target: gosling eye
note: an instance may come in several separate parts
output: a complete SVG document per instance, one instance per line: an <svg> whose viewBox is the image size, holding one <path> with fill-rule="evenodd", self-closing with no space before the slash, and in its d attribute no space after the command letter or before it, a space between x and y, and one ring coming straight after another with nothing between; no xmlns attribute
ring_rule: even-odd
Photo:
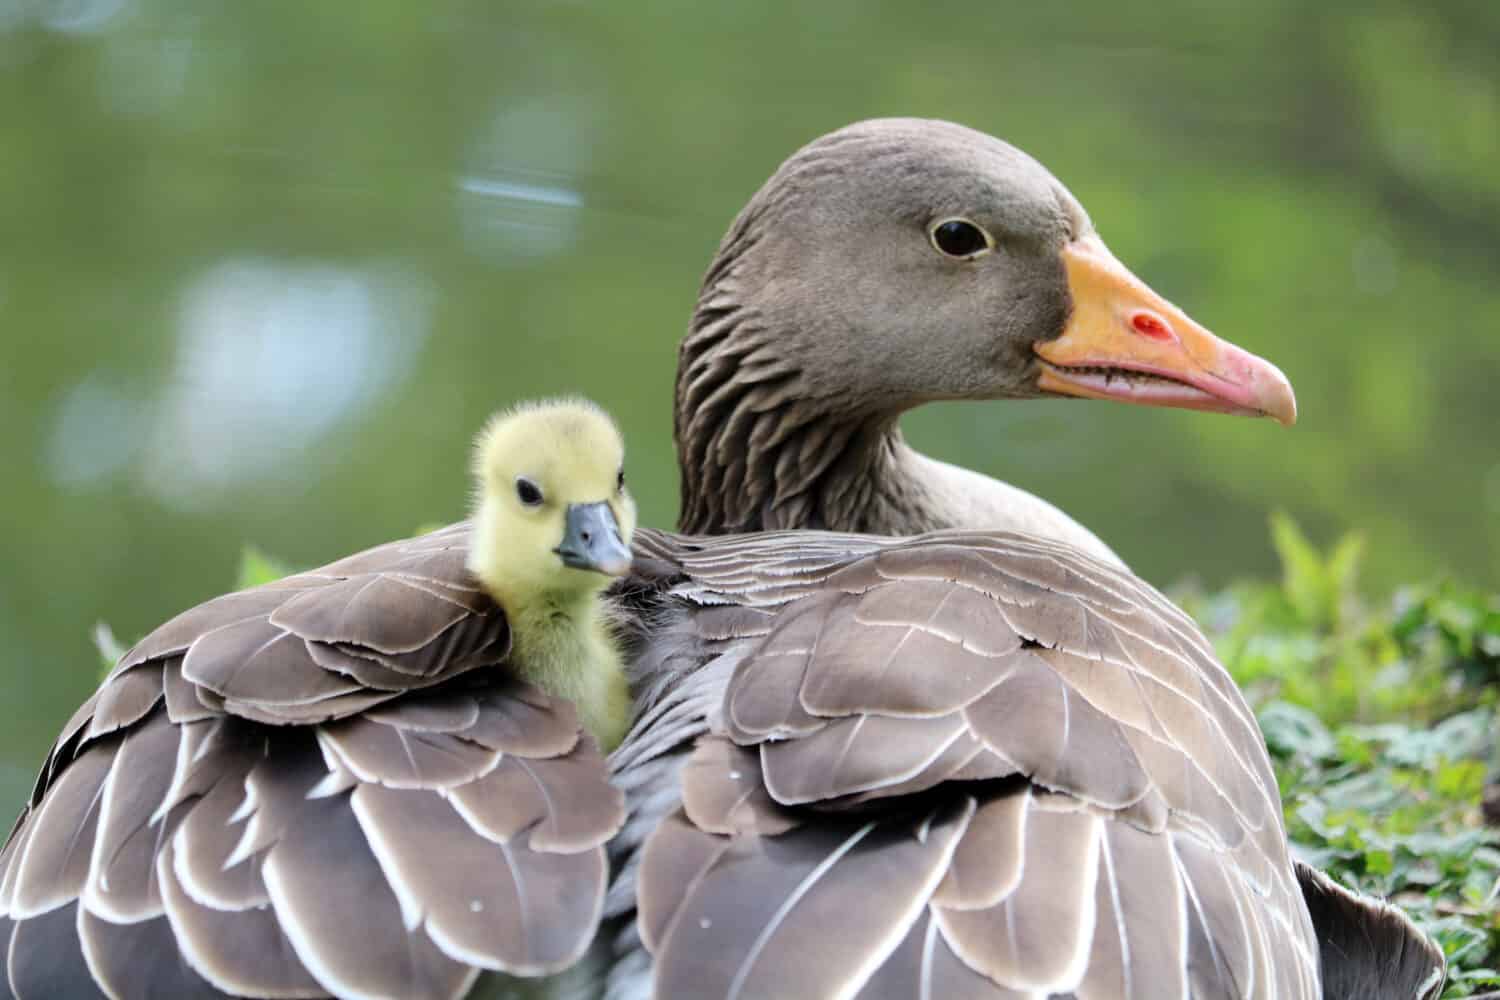
<svg viewBox="0 0 1500 1000"><path fill-rule="evenodd" d="M968 260L973 260L991 251L994 246L994 240L988 233L976 224L964 218L947 218L939 221L932 226L929 235L933 246L946 256Z"/></svg>
<svg viewBox="0 0 1500 1000"><path fill-rule="evenodd" d="M542 504L544 497L541 489L535 482L524 476L519 476L516 480L517 497L524 506L535 507Z"/></svg>
<svg viewBox="0 0 1500 1000"><path fill-rule="evenodd" d="M617 478L616 489L617 493L623 493L625 488L625 474L623 468L618 471Z"/></svg>

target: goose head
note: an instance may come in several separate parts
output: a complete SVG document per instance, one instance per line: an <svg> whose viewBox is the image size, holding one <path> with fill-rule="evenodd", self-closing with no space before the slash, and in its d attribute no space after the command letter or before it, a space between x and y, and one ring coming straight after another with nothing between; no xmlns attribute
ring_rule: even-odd
<svg viewBox="0 0 1500 1000"><path fill-rule="evenodd" d="M797 393L843 412L896 413L929 400L1080 397L1273 418L1288 425L1297 417L1293 390L1277 367L1217 337L1134 276L1106 247L1080 203L1038 162L999 139L955 124L914 118L860 122L815 140L784 163L739 215L708 274L679 372L679 413L705 368L694 338L716 333L720 318L735 314L739 365L772 373L795 368Z"/></svg>
<svg viewBox="0 0 1500 1000"><path fill-rule="evenodd" d="M469 568L503 606L531 602L543 594L550 599L594 596L631 567L629 543L636 523L635 505L625 486L622 437L610 417L594 404L576 399L526 404L495 416L477 438L473 465L477 494Z"/></svg>

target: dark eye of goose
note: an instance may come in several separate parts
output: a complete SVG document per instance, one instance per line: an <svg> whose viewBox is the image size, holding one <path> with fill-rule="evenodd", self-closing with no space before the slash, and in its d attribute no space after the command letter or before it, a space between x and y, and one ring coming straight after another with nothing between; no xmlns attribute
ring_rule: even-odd
<svg viewBox="0 0 1500 1000"><path fill-rule="evenodd" d="M618 471L616 488L617 492L623 492L625 485L625 475L623 468Z"/></svg>
<svg viewBox="0 0 1500 1000"><path fill-rule="evenodd" d="M521 503L526 506L532 507L540 505L543 501L543 493L536 483L523 476L517 478L516 483L517 496Z"/></svg>
<svg viewBox="0 0 1500 1000"><path fill-rule="evenodd" d="M953 218L940 221L931 228L930 236L933 244L940 252L952 257L967 259L972 259L992 249L993 242L987 233L977 225L965 219Z"/></svg>

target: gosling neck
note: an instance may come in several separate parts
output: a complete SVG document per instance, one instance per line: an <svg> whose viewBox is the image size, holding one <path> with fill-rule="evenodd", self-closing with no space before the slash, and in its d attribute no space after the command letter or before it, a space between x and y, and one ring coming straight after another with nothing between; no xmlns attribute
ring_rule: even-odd
<svg viewBox="0 0 1500 1000"><path fill-rule="evenodd" d="M505 610L511 625L513 653L518 671L525 675L545 669L545 661L551 659L559 641L584 633L601 621L599 590L513 588L501 585L491 587L492 594Z"/></svg>
<svg viewBox="0 0 1500 1000"><path fill-rule="evenodd" d="M550 695L571 701L576 705L582 724L604 751L611 751L621 740L629 720L629 691L623 663L601 588L534 590L491 585L491 594L506 612L511 628L512 644L511 659L518 676Z"/></svg>

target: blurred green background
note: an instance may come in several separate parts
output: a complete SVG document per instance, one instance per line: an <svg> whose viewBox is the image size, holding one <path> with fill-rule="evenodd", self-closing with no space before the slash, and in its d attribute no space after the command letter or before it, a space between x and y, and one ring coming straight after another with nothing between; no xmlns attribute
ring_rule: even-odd
<svg viewBox="0 0 1500 1000"><path fill-rule="evenodd" d="M227 588L246 540L296 565L317 563L464 512L468 439L490 410L519 398L576 389L600 400L623 420L645 523L670 526L677 501L669 416L675 349L710 254L737 209L786 154L817 135L861 117L906 114L950 118L1009 139L1044 161L1077 193L1120 258L1216 332L1277 362L1297 386L1303 421L1291 432L1266 422L1077 402L935 406L907 418L907 436L930 453L1009 479L1060 503L1156 583L1273 573L1265 513L1284 507L1320 539L1351 528L1366 533L1372 586L1452 572L1482 587L1500 583L1500 6L1491 2L1066 4L835 2L422 4L399 0L7 0L0 8L0 446L5 462L0 584L0 797L15 803L51 737L98 676L88 628L103 618L128 642L176 611Z"/></svg>

